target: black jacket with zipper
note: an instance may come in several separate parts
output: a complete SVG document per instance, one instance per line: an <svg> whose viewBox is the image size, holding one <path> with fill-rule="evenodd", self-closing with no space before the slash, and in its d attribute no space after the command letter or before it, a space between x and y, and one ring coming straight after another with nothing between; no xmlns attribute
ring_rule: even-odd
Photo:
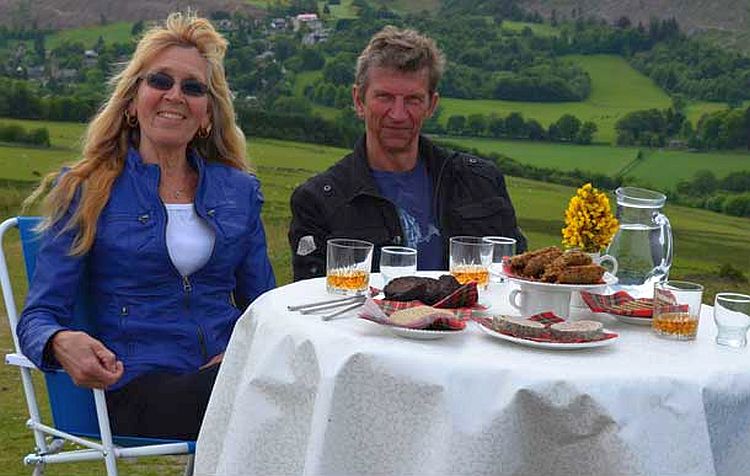
<svg viewBox="0 0 750 476"><path fill-rule="evenodd" d="M353 151L326 171L311 178L295 190L291 198L292 219L288 237L291 246L294 280L324 276L326 271L326 241L332 238L351 238L374 242L373 270L378 270L380 246L405 245L399 215L395 205L380 194L367 160L364 136L358 142ZM447 269L448 255L448 238L459 235L512 237L517 239L517 252L526 251L526 240L517 224L515 213L503 176L493 163L474 156L437 147L424 137L420 137L419 158L424 161L432 182L434 209L444 246L443 269Z"/></svg>

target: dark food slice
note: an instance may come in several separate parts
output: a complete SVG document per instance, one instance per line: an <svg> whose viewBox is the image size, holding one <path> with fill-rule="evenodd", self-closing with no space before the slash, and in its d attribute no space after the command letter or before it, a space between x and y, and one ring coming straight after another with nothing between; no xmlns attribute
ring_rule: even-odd
<svg viewBox="0 0 750 476"><path fill-rule="evenodd" d="M384 290L385 298L389 300L400 301L406 301L419 300L426 304L434 304L448 296L457 290L461 287L460 283L451 275L444 275L437 279L422 277L407 276L393 279L385 286Z"/></svg>
<svg viewBox="0 0 750 476"><path fill-rule="evenodd" d="M385 286L384 290L385 298L389 300L402 301L421 300L425 293L426 281L430 278L425 278L410 276L406 276L393 279Z"/></svg>

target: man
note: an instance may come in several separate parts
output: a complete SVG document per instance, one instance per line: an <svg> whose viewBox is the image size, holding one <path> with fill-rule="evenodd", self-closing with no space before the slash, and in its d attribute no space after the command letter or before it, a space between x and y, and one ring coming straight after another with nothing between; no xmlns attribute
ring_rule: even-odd
<svg viewBox="0 0 750 476"><path fill-rule="evenodd" d="M373 37L358 59L352 94L357 115L365 121L366 133L350 154L326 171L312 178L297 188L291 198L292 219L289 234L295 280L324 276L326 269L326 240L337 237L362 239L375 243L374 261L376 270L380 246L393 245L409 246L418 249L418 270L447 270L448 238L458 235L499 235L517 238L518 252L526 250L526 241L517 224L514 210L502 175L493 164L473 156L449 151L436 146L420 134L423 122L432 115L438 104L437 84L443 72L445 60L434 41L412 30L403 30L387 26Z"/></svg>

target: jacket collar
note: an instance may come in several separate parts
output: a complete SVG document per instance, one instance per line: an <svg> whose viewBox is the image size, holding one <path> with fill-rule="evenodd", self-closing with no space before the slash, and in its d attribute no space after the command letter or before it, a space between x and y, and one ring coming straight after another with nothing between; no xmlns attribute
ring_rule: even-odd
<svg viewBox="0 0 750 476"><path fill-rule="evenodd" d="M134 146L130 145L126 157L126 166L132 170L137 171L142 171L151 168L156 168L156 164L148 164L144 162L142 157L139 152ZM199 174L199 177L203 175L205 165L203 159L194 148L188 149L187 158L190 165L194 167Z"/></svg>
<svg viewBox="0 0 750 476"><path fill-rule="evenodd" d="M145 163L139 152L132 144L128 149L125 167L129 172L135 176L140 176L147 189L158 196L158 189L160 173L159 166L155 164ZM195 196L195 201L196 207L203 207L204 195L206 188L204 184L206 165L204 160L194 148L188 149L187 158L188 162L198 173L198 181Z"/></svg>
<svg viewBox="0 0 750 476"><path fill-rule="evenodd" d="M363 135L357 142L347 161L347 168L350 172L349 177L349 183L351 184L352 198L360 194L374 195L380 197L381 195L374 179L367 159L366 144L366 135ZM441 153L439 149L435 147L431 141L420 134L418 149L418 159L423 160L430 176L434 183L436 182L440 171L446 159L445 155Z"/></svg>

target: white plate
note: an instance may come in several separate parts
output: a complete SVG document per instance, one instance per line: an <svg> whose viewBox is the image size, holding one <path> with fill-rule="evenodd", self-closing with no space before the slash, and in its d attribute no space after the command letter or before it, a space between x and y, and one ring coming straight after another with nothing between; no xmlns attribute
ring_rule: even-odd
<svg viewBox="0 0 750 476"><path fill-rule="evenodd" d="M610 313L605 313L624 323L646 326L651 326L652 318L647 318L628 316Z"/></svg>
<svg viewBox="0 0 750 476"><path fill-rule="evenodd" d="M491 336L496 338L514 343L528 346L538 348L558 350L573 350L606 346L611 344L618 340L619 336L607 339L588 342L576 343L566 343L540 342L506 335L495 331L481 324L478 324L482 331ZM609 332L605 328L604 332Z"/></svg>
<svg viewBox="0 0 750 476"><path fill-rule="evenodd" d="M459 330L434 330L414 329L392 326L386 326L392 333L398 336L411 339L422 340L432 340L439 339L454 335L460 334L465 331L466 328Z"/></svg>
<svg viewBox="0 0 750 476"><path fill-rule="evenodd" d="M604 287L613 285L617 283L618 279L617 277L606 271L603 276L604 283L590 284L562 284L533 281L512 275L503 273L504 276L511 281L532 288L537 288L549 291L578 291L603 288Z"/></svg>

